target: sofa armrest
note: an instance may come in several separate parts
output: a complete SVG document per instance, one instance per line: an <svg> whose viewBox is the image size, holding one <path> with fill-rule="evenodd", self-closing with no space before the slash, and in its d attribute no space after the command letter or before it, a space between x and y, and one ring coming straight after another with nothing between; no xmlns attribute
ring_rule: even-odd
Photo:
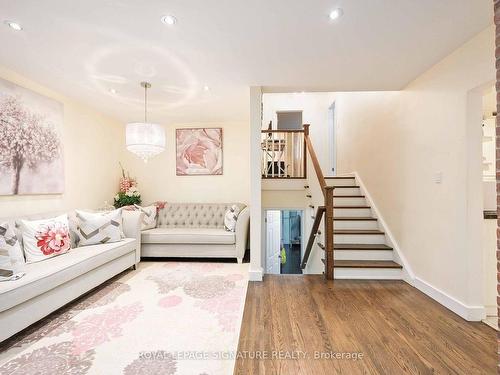
<svg viewBox="0 0 500 375"><path fill-rule="evenodd" d="M136 248L136 264L140 263L141 251L141 227L142 215L144 214L139 211L132 211L122 210L122 214L123 232L127 238L132 238L136 239L137 243Z"/></svg>
<svg viewBox="0 0 500 375"><path fill-rule="evenodd" d="M236 251L238 262L242 263L241 262L245 254L246 247L248 239L249 226L250 218L250 211L248 205L240 212L237 219L235 231L236 241Z"/></svg>

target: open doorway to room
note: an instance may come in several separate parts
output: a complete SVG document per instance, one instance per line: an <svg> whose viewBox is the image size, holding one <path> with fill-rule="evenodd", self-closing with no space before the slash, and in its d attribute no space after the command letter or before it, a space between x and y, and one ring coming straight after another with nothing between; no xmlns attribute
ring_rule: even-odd
<svg viewBox="0 0 500 375"><path fill-rule="evenodd" d="M485 323L498 330L498 316L496 304L497 288L496 249L497 237L496 233L497 223L496 178L495 129L496 115L496 91L493 84L484 91L482 98L482 102L483 120L481 125L482 129L482 174L483 196L483 259L484 281L484 303L486 315Z"/></svg>
<svg viewBox="0 0 500 375"><path fill-rule="evenodd" d="M303 274L300 266L303 252L303 210L283 209L281 210L265 210L266 234L266 273L271 274Z"/></svg>

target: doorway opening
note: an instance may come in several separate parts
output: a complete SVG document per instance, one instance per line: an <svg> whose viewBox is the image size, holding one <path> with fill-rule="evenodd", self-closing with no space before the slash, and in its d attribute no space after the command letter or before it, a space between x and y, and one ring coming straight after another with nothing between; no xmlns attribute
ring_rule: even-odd
<svg viewBox="0 0 500 375"><path fill-rule="evenodd" d="M283 210L266 210L265 216L266 226L266 273L271 274L302 274L302 270L300 266L303 252L303 210L285 209Z"/></svg>
<svg viewBox="0 0 500 375"><path fill-rule="evenodd" d="M497 294L497 263L496 259L497 227L496 172L495 136L496 128L496 93L495 86L492 85L483 92L482 101L482 110L483 120L481 124L482 136L482 174L483 196L483 231L482 235L483 249L484 291L484 303L486 316L485 323L498 330L498 318L496 302Z"/></svg>

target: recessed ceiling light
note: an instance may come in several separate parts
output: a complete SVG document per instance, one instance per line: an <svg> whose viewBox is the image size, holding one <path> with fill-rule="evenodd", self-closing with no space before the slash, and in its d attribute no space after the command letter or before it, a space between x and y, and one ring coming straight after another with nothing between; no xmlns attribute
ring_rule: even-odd
<svg viewBox="0 0 500 375"><path fill-rule="evenodd" d="M112 88L108 91L112 94L116 94L116 90L113 88Z"/></svg>
<svg viewBox="0 0 500 375"><path fill-rule="evenodd" d="M203 90L207 92L211 90L210 89L209 86L205 85L203 88Z"/></svg>
<svg viewBox="0 0 500 375"><path fill-rule="evenodd" d="M5 24L9 26L11 28L16 31L21 31L23 29L21 25L15 22L11 21L5 21Z"/></svg>
<svg viewBox="0 0 500 375"><path fill-rule="evenodd" d="M170 26L174 25L177 21L176 17L175 17L172 15L165 15L161 17L162 24L163 23Z"/></svg>
<svg viewBox="0 0 500 375"><path fill-rule="evenodd" d="M330 12L329 17L332 20L336 20L340 18L343 14L343 10L341 8L337 8Z"/></svg>

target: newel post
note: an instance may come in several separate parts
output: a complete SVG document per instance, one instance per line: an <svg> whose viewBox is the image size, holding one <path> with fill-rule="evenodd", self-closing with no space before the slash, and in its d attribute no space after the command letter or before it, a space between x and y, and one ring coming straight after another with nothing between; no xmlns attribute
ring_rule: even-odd
<svg viewBox="0 0 500 375"><path fill-rule="evenodd" d="M325 278L328 280L334 280L334 196L334 186L325 186L325 220L324 224L325 230Z"/></svg>
<svg viewBox="0 0 500 375"><path fill-rule="evenodd" d="M304 124L303 126L304 134L305 136L309 136L309 130L310 124Z"/></svg>

